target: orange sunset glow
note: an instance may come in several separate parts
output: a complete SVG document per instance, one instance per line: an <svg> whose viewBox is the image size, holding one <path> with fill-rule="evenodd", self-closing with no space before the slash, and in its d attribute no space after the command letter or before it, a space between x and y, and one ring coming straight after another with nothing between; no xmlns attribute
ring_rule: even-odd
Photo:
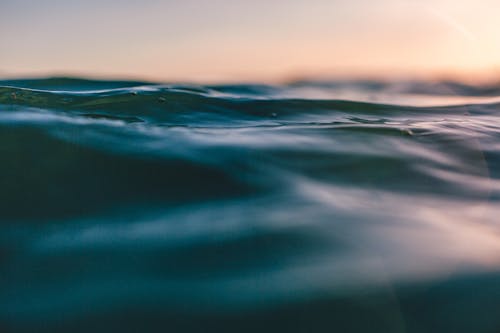
<svg viewBox="0 0 500 333"><path fill-rule="evenodd" d="M1 76L80 75L111 77L130 77L154 80L189 81L280 81L302 76L381 77L405 76L425 77L448 76L471 79L480 78L493 78L500 73L500 31L497 27L497 15L500 10L500 2L493 0L463 0L413 1L409 0L355 1L339 0L255 1L249 2L224 0L210 1L124 1L120 7L109 1L98 2L94 0L84 2L52 0L41 2L7 0L0 4L0 38L4 45L0 53L0 72Z"/></svg>

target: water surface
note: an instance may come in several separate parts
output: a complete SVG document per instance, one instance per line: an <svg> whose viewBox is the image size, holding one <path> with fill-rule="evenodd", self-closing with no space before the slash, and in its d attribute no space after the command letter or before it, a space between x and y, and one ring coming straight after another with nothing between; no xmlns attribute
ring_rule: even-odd
<svg viewBox="0 0 500 333"><path fill-rule="evenodd" d="M285 85L222 85L204 86L55 78L0 81L0 327L6 332L166 332L498 332L500 328L500 100L497 86L474 87L452 82L297 82Z"/></svg>

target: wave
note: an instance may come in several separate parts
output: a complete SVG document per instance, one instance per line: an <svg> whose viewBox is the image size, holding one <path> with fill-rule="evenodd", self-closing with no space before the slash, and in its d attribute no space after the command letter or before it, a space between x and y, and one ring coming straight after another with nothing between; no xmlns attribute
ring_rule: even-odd
<svg viewBox="0 0 500 333"><path fill-rule="evenodd" d="M432 104L436 94L419 95L417 104L406 88L381 82L306 83L209 86L51 78L47 79L0 81L0 327L10 331L119 331L152 330L167 325L176 331L233 330L344 331L355 332L378 329L382 331L462 331L489 332L500 327L495 315L500 245L498 221L500 194L500 104L485 92L461 94L465 103ZM342 98L361 94L364 98L350 100Z"/></svg>
<svg viewBox="0 0 500 333"><path fill-rule="evenodd" d="M204 121L227 124L242 122L246 125L251 121L267 120L273 124L307 121L320 123L330 119L332 114L378 116L404 114L420 115L429 114L487 114L499 109L500 103L484 103L434 107L423 107L392 104L385 104L343 100L326 100L291 98L282 98L264 95L257 98L251 96L230 94L207 88L203 90L185 87L145 86L130 88L119 88L94 91L52 91L0 86L0 104L7 105L11 108L15 106L64 111L81 116L98 119L117 119L129 122L147 121L156 123L163 122L170 124L186 124L193 125Z"/></svg>

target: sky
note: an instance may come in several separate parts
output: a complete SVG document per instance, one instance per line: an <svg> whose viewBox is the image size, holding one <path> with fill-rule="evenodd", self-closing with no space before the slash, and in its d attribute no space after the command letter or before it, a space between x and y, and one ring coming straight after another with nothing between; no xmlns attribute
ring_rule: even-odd
<svg viewBox="0 0 500 333"><path fill-rule="evenodd" d="M205 82L248 81L280 81L304 77L388 77L399 76L424 77L453 76L471 78L500 76L500 0L211 0L4 0L0 0L0 77L25 76L72 75L99 77L136 78L163 81Z"/></svg>

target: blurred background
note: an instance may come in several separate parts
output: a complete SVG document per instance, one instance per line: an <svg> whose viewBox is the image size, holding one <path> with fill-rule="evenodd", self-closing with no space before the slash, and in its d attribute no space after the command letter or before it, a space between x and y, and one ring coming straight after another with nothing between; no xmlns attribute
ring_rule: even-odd
<svg viewBox="0 0 500 333"><path fill-rule="evenodd" d="M102 0L75 1L71 0L2 0L0 4L0 77L62 75L192 82L279 82L301 78L387 78L401 77L466 79L470 81L492 80L500 74L500 31L497 24L500 2L496 0L381 0L377 1L355 0L263 0L245 1L223 0L204 1L196 0L126 0L122 1Z"/></svg>

